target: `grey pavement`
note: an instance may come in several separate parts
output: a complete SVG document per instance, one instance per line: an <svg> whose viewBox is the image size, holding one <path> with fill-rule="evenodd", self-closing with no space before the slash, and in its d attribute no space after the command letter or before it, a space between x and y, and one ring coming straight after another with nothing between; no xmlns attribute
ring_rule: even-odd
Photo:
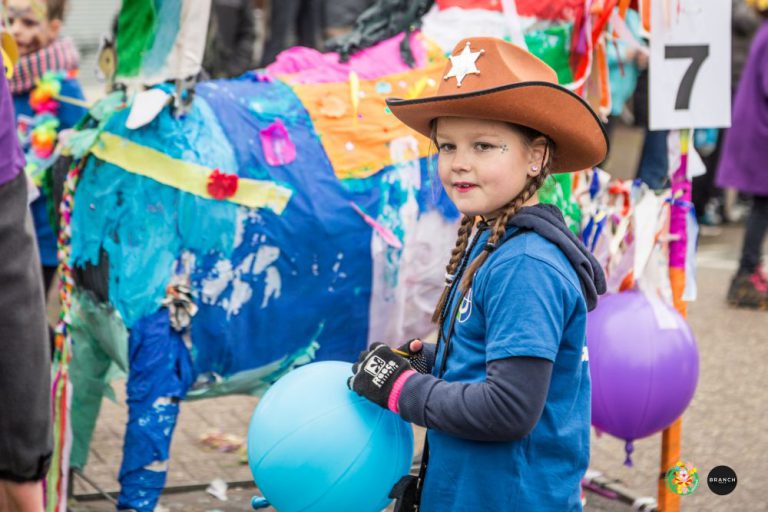
<svg viewBox="0 0 768 512"><path fill-rule="evenodd" d="M725 306L724 295L736 263L741 233L740 227L726 227L718 236L702 238L698 259L699 298L690 307L689 320L697 338L701 359L699 383L695 398L683 418L682 458L697 465L703 484L692 496L681 498L683 511L768 511L768 435L768 413L765 400L768 383L768 313L733 309ZM250 481L250 474L239 453L219 453L206 448L198 441L201 435L216 430L245 438L249 417L258 400L252 397L233 396L183 404L172 447L167 487L205 485L217 477L230 482ZM660 435L635 442L634 468L624 468L623 442L605 435L593 438L591 468L619 480L641 495L655 497L659 471ZM124 383L117 381L118 405L105 399L97 425L86 475L107 491L116 491L123 434L127 411L124 402ZM246 510L254 488L230 493L229 502L221 502L201 491L165 495L160 503L172 510L227 511ZM736 470L739 482L732 495L721 497L710 492L702 479L711 468L723 464ZM632 510L629 506L587 493L587 511L615 511ZM104 511L113 509L105 500L74 504L73 511ZM75 484L75 495L90 494L94 491L78 479Z"/></svg>

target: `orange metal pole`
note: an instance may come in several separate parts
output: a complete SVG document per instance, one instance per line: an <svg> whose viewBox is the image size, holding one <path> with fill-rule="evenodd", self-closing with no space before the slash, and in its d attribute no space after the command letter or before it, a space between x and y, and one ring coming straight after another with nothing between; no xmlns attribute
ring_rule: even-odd
<svg viewBox="0 0 768 512"><path fill-rule="evenodd" d="M687 163L690 134L690 130L680 130L681 158L680 166L675 172L672 178L672 192L673 202L671 206L670 223L670 234L673 238L669 246L669 274L674 304L676 308L683 317L687 317L687 308L683 296L685 285L685 261L687 250L687 219L689 214L687 205L691 199L691 184L687 177ZM671 426L664 430L662 437L660 478L658 484L658 504L660 512L680 512L680 496L669 490L665 480L666 473L681 457L682 419L678 418Z"/></svg>

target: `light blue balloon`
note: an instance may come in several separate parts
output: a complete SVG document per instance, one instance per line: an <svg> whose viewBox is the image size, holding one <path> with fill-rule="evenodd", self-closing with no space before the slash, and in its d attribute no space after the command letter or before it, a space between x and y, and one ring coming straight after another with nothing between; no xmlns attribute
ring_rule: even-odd
<svg viewBox="0 0 768 512"><path fill-rule="evenodd" d="M279 512L337 512L342 511L379 512L389 504L388 494L394 484L409 471L413 452L413 435L411 426L395 414L380 407L350 391L345 383L351 375L351 364L342 362L330 361L310 364L292 371L273 385L263 397L253 413L248 434L248 460L255 481L264 496Z"/></svg>

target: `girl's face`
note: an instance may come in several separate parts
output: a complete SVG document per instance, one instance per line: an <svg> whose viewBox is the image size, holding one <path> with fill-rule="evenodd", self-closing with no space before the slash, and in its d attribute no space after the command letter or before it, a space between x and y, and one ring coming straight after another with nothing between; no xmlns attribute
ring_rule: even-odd
<svg viewBox="0 0 768 512"><path fill-rule="evenodd" d="M47 15L47 5L44 0L7 0L11 36L16 40L20 55L27 55L37 51L47 46L57 37L60 26L60 20L49 21Z"/></svg>
<svg viewBox="0 0 768 512"><path fill-rule="evenodd" d="M506 205L523 190L529 177L537 176L541 171L544 146L540 144L529 146L520 133L507 123L494 121L453 117L445 117L437 119L436 132L436 141L438 149L438 168L440 179L449 197L462 213L469 216L482 216L487 219L494 219ZM538 197L536 193L525 205L538 203Z"/></svg>

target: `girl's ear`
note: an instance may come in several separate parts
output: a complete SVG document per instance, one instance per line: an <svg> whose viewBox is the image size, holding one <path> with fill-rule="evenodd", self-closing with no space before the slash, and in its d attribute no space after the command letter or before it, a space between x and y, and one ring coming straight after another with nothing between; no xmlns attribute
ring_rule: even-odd
<svg viewBox="0 0 768 512"><path fill-rule="evenodd" d="M534 177L540 174L547 163L545 160L549 158L547 141L545 137L539 137L531 142L529 150L529 167L527 172L530 177Z"/></svg>

